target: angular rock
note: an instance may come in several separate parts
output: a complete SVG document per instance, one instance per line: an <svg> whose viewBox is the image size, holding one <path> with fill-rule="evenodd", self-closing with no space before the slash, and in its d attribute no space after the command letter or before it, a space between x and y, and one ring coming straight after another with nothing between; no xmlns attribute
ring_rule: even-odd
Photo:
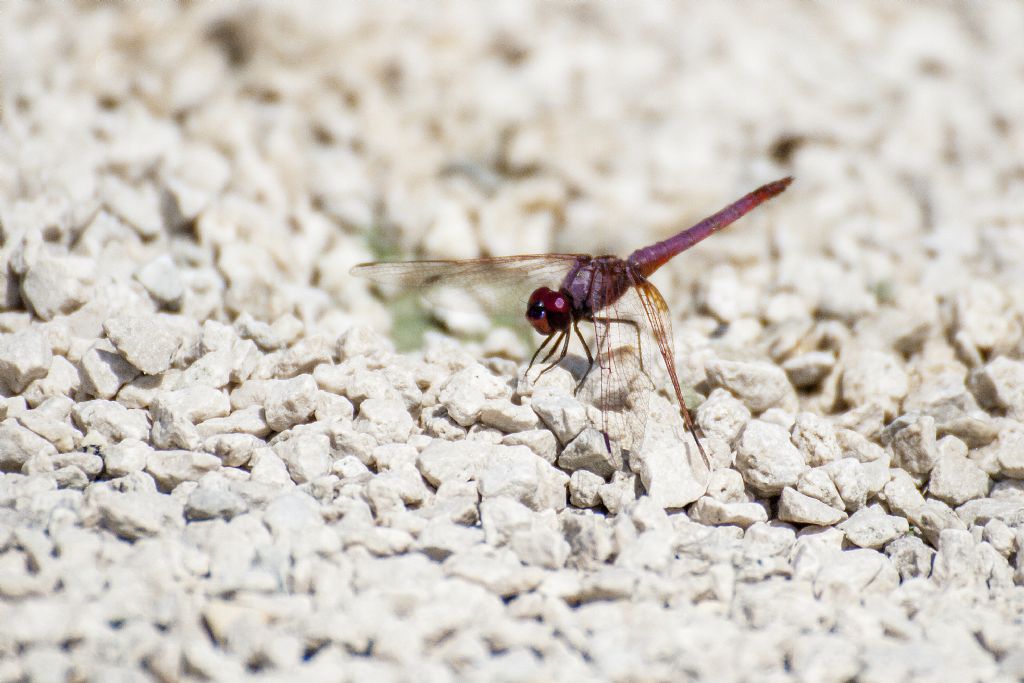
<svg viewBox="0 0 1024 683"><path fill-rule="evenodd" d="M610 514L617 514L637 498L637 479L636 475L620 471L613 474L611 481L602 485L599 490L601 501Z"/></svg>
<svg viewBox="0 0 1024 683"><path fill-rule="evenodd" d="M74 450L82 435L79 431L72 427L67 418L72 404L71 398L61 397L47 400L34 409L25 411L19 414L17 418L22 425L48 441L60 452L66 452Z"/></svg>
<svg viewBox="0 0 1024 683"><path fill-rule="evenodd" d="M33 381L25 388L23 395L29 405L35 406L49 398L74 395L82 384L78 368L62 356L54 355L46 376Z"/></svg>
<svg viewBox="0 0 1024 683"><path fill-rule="evenodd" d="M1007 558L1017 551L1016 537L1013 529L1000 519L991 519L984 524L983 539L999 552L1002 556Z"/></svg>
<svg viewBox="0 0 1024 683"><path fill-rule="evenodd" d="M515 405L509 399L500 398L486 400L479 411L479 420L482 424L494 427L506 433L515 433L534 429L538 426L539 420L535 411L528 405Z"/></svg>
<svg viewBox="0 0 1024 683"><path fill-rule="evenodd" d="M584 405L572 397L555 394L542 394L533 396L531 406L545 426L552 432L561 444L567 444L579 435L587 425L587 411Z"/></svg>
<svg viewBox="0 0 1024 683"><path fill-rule="evenodd" d="M429 492L414 465L410 464L403 464L394 469L370 478L366 488L366 496L377 516L381 516L386 510L403 510L406 506L413 507L420 507L429 496Z"/></svg>
<svg viewBox="0 0 1024 683"><path fill-rule="evenodd" d="M705 369L709 382L714 386L725 388L744 403L753 413L757 414L776 406L789 410L797 404L794 390L783 370L773 364L761 362L743 362L714 359L705 362Z"/></svg>
<svg viewBox="0 0 1024 683"><path fill-rule="evenodd" d="M851 406L879 405L887 414L892 414L896 409L898 401L906 395L909 387L909 379L898 358L887 352L869 349L857 352L843 359L843 370L840 387L843 400Z"/></svg>
<svg viewBox="0 0 1024 683"><path fill-rule="evenodd" d="M887 557L873 550L863 549L857 549L840 552L836 555L834 561L823 566L814 580L814 594L822 599L847 600L857 600L870 593L887 594L899 585L899 574Z"/></svg>
<svg viewBox="0 0 1024 683"><path fill-rule="evenodd" d="M150 409L153 419L151 435L153 445L161 449L177 448L195 449L200 446L202 439L194 424L215 417L222 417L230 413L230 401L222 391L199 385L190 388L160 392L154 400Z"/></svg>
<svg viewBox="0 0 1024 683"><path fill-rule="evenodd" d="M34 455L40 455L51 457L56 454L56 450L51 443L19 424L15 418L9 418L0 423L0 471L21 471L23 465Z"/></svg>
<svg viewBox="0 0 1024 683"><path fill-rule="evenodd" d="M1024 450L1001 448L998 454L997 459L1000 473L1004 476L1016 479L1024 479Z"/></svg>
<svg viewBox="0 0 1024 683"><path fill-rule="evenodd" d="M135 277L143 286L152 298L162 306L170 310L177 310L181 308L185 293L185 288L180 273L169 254L162 254L143 266L135 273Z"/></svg>
<svg viewBox="0 0 1024 683"><path fill-rule="evenodd" d="M158 375L166 371L171 365L172 358L183 342L180 335L156 316L137 316L125 315L111 318L102 323L107 337L113 344L120 355L134 367L145 375Z"/></svg>
<svg viewBox="0 0 1024 683"><path fill-rule="evenodd" d="M786 487L795 486L801 473L808 469L801 452L793 445L785 428L758 420L752 420L745 427L739 437L736 448L736 467L740 472L748 485L761 495L777 495Z"/></svg>
<svg viewBox="0 0 1024 683"><path fill-rule="evenodd" d="M813 387L820 383L832 370L836 363L834 353L826 351L814 351L798 354L785 360L781 366L793 386L800 389L804 389Z"/></svg>
<svg viewBox="0 0 1024 683"><path fill-rule="evenodd" d="M129 493L116 493L112 491L103 491L94 497L101 524L119 537L132 541L164 533L184 526L182 503L173 497L158 493L133 492Z"/></svg>
<svg viewBox="0 0 1024 683"><path fill-rule="evenodd" d="M533 566L553 570L563 568L571 550L569 544L558 530L542 527L513 533L509 541L509 546L526 566Z"/></svg>
<svg viewBox="0 0 1024 683"><path fill-rule="evenodd" d="M125 440L139 441L147 438L150 431L150 421L147 411L127 408L116 402L97 399L76 403L71 412L72 417L83 431L101 434L112 444Z"/></svg>
<svg viewBox="0 0 1024 683"><path fill-rule="evenodd" d="M623 469L623 463L621 451L615 443L610 443L611 451L607 448L605 437L599 430L588 427L569 443L558 457L557 463L560 468L570 473L580 470L585 470L593 473L607 480L613 472Z"/></svg>
<svg viewBox="0 0 1024 683"><path fill-rule="evenodd" d="M483 542L483 531L478 528L454 524L440 516L432 520L419 534L413 548L417 551L426 555L436 562L441 562L457 552L469 552L471 548Z"/></svg>
<svg viewBox="0 0 1024 683"><path fill-rule="evenodd" d="M298 484L307 483L330 472L332 465L329 436L323 434L299 434L273 445L273 449L284 462L293 481Z"/></svg>
<svg viewBox="0 0 1024 683"><path fill-rule="evenodd" d="M296 490L277 497L269 503L264 513L264 522L276 538L293 538L300 534L307 534L322 527L324 522L320 508L315 499L300 491Z"/></svg>
<svg viewBox="0 0 1024 683"><path fill-rule="evenodd" d="M552 464L556 462L558 451L558 443L553 433L546 429L534 429L510 434L502 438L501 443L508 446L525 445L546 461Z"/></svg>
<svg viewBox="0 0 1024 683"><path fill-rule="evenodd" d="M940 455L930 473L928 491L930 495L954 507L961 505L969 500L986 497L990 486L989 476L971 460L966 455L954 452L948 452Z"/></svg>
<svg viewBox="0 0 1024 683"><path fill-rule="evenodd" d="M902 470L893 470L891 479L884 487L882 491L882 498L886 503L890 511L909 519L921 508L925 505L925 499L908 473Z"/></svg>
<svg viewBox="0 0 1024 683"><path fill-rule="evenodd" d="M913 578L927 578L931 573L935 551L917 536L907 535L895 539L886 546L885 552L898 571L903 582Z"/></svg>
<svg viewBox="0 0 1024 683"><path fill-rule="evenodd" d="M222 390L232 381L232 375L236 360L230 348L206 353L192 363L178 378L173 388L185 388L199 384Z"/></svg>
<svg viewBox="0 0 1024 683"><path fill-rule="evenodd" d="M535 510L553 509L560 510L566 506L566 496L569 477L523 446L505 446L493 445L487 458L479 472L478 487L482 499L498 496L508 496Z"/></svg>
<svg viewBox="0 0 1024 683"><path fill-rule="evenodd" d="M402 401L397 399L366 399L359 407L359 413L354 423L355 430L373 438L378 444L395 443L402 443L408 440L415 428L412 418Z"/></svg>
<svg viewBox="0 0 1024 683"><path fill-rule="evenodd" d="M872 462L886 458L886 452L881 446L869 440L858 432L848 429L839 429L835 431L836 441L839 446L841 457L852 457L863 463Z"/></svg>
<svg viewBox="0 0 1024 683"><path fill-rule="evenodd" d="M1024 362L1013 360L1004 356L999 356L973 373L970 378L970 388L980 404L988 408L1006 411L1008 416L1019 421L1024 417Z"/></svg>
<svg viewBox="0 0 1024 683"><path fill-rule="evenodd" d="M835 429L829 421L812 413L802 412L797 415L791 431L791 440L795 446L803 452L806 463L813 468L840 458L842 454L836 436Z"/></svg>
<svg viewBox="0 0 1024 683"><path fill-rule="evenodd" d="M664 429L657 424L649 427L644 447L630 457L630 470L637 474L647 494L647 498L663 509L681 509L706 493L709 476L708 468L689 434L681 443L672 429Z"/></svg>
<svg viewBox="0 0 1024 683"><path fill-rule="evenodd" d="M457 553L448 558L443 565L446 574L482 586L490 592L503 598L507 598L530 591L540 583L544 575L543 570L535 567L523 567L516 556L509 550L488 555L475 550L465 553Z"/></svg>
<svg viewBox="0 0 1024 683"><path fill-rule="evenodd" d="M535 516L531 510L520 502L506 496L497 496L480 501L480 519L486 542L491 545L498 546L506 544L511 540L512 536L518 532L531 530L535 523Z"/></svg>
<svg viewBox="0 0 1024 683"><path fill-rule="evenodd" d="M581 469L573 472L569 480L569 497L571 505L578 508L589 508L596 507L600 502L599 489L605 482L604 478L585 469Z"/></svg>
<svg viewBox="0 0 1024 683"><path fill-rule="evenodd" d="M779 502L778 513L779 519L800 524L812 524L820 526L828 526L839 523L847 517L846 513L829 506L819 500L803 494L788 486L782 490Z"/></svg>
<svg viewBox="0 0 1024 683"><path fill-rule="evenodd" d="M164 229L164 222L161 210L161 198L155 186L150 184L132 185L114 175L108 174L103 177L102 193L108 208L143 238L149 240L157 237Z"/></svg>
<svg viewBox="0 0 1024 683"><path fill-rule="evenodd" d="M864 465L853 458L843 458L825 465L821 468L828 473L845 505L847 511L856 511L865 505L869 492L871 482Z"/></svg>
<svg viewBox="0 0 1024 683"><path fill-rule="evenodd" d="M208 472L220 469L222 465L220 459L213 454L183 450L163 450L150 452L146 466L146 471L153 477L163 490L170 491L183 482L190 481L198 481L201 476Z"/></svg>
<svg viewBox="0 0 1024 683"><path fill-rule="evenodd" d="M75 467L84 474L90 480L95 479L103 469L104 461L100 456L89 452L74 451L58 453L51 460L53 466L58 469L66 467Z"/></svg>
<svg viewBox="0 0 1024 683"><path fill-rule="evenodd" d="M334 422L341 420L348 421L352 419L354 415L354 408L351 402L344 397L322 390L318 392L316 406L314 413L314 417L315 421Z"/></svg>
<svg viewBox="0 0 1024 683"><path fill-rule="evenodd" d="M103 463L106 474L111 477L122 477L144 469L153 450L149 445L138 439L126 439L103 450Z"/></svg>
<svg viewBox="0 0 1024 683"><path fill-rule="evenodd" d="M703 496L694 503L689 510L689 516L694 520L707 525L734 525L745 529L755 523L767 521L768 517L766 509L762 505L752 502L724 502L710 496Z"/></svg>
<svg viewBox="0 0 1024 683"><path fill-rule="evenodd" d="M489 400L508 397L511 392L509 386L481 365L477 364L457 372L441 386L438 396L438 400L455 422L464 427L469 427L477 422L485 405Z"/></svg>
<svg viewBox="0 0 1024 683"><path fill-rule="evenodd" d="M17 333L0 335L0 379L12 393L20 393L34 380L46 377L49 372L53 357L50 345L45 336L39 330L30 328Z"/></svg>
<svg viewBox="0 0 1024 683"><path fill-rule="evenodd" d="M941 532L947 529L966 530L966 525L947 505L938 500L928 499L924 506L913 511L908 518L908 521L919 529L926 540L937 548Z"/></svg>
<svg viewBox="0 0 1024 683"><path fill-rule="evenodd" d="M727 503L737 502L744 503L749 502L753 499L746 491L742 475L737 471L731 468L721 468L711 472L708 483L707 495L720 501Z"/></svg>
<svg viewBox="0 0 1024 683"><path fill-rule="evenodd" d="M987 577L977 544L970 532L966 530L947 528L938 533L938 549L934 558L931 577L939 587L945 588L977 586L983 585Z"/></svg>
<svg viewBox="0 0 1024 683"><path fill-rule="evenodd" d="M909 529L909 524L905 518L889 515L879 506L874 505L859 510L843 523L839 524L839 528L845 532L847 540L851 543L862 548L879 549L907 533Z"/></svg>
<svg viewBox="0 0 1024 683"><path fill-rule="evenodd" d="M108 339L99 339L83 355L81 361L81 371L82 387L84 391L99 399L111 399L116 395L119 389L141 373L122 357Z"/></svg>
<svg viewBox="0 0 1024 683"><path fill-rule="evenodd" d="M21 297L41 320L51 320L56 316L72 312L87 301L90 293L85 280L77 271L82 270L74 262L66 258L42 257L33 264L25 274L21 284Z"/></svg>
<svg viewBox="0 0 1024 683"><path fill-rule="evenodd" d="M277 351L260 358L252 374L256 378L261 379L278 378L285 379L312 372L319 365L333 362L334 344L322 335L314 335L302 339L287 349Z"/></svg>
<svg viewBox="0 0 1024 683"><path fill-rule="evenodd" d="M956 515L967 525L983 525L992 520L999 520L1013 527L1024 526L1024 500L1009 498L984 498L971 500L957 508Z"/></svg>
<svg viewBox="0 0 1024 683"><path fill-rule="evenodd" d="M904 426L896 431L891 438L890 445L896 458L895 463L900 467L914 474L927 474L934 467L938 457L935 422L934 418L928 415L922 415L909 418Z"/></svg>
<svg viewBox="0 0 1024 683"><path fill-rule="evenodd" d="M245 434L260 437L268 435L271 431L265 419L263 408L259 406L253 405L246 408L234 411L229 416L211 418L203 421L196 425L198 433L205 438L210 436L224 434Z"/></svg>
<svg viewBox="0 0 1024 683"><path fill-rule="evenodd" d="M796 489L801 493L816 499L835 509L845 510L846 505L839 493L829 473L823 468L810 469L802 473L797 483Z"/></svg>
<svg viewBox="0 0 1024 683"><path fill-rule="evenodd" d="M307 420L315 411L319 389L311 375L302 375L273 385L267 395L264 411L267 424L274 431L282 431Z"/></svg>
<svg viewBox="0 0 1024 683"><path fill-rule="evenodd" d="M435 440L422 451L417 459L417 467L421 474L432 486L439 487L446 483L475 481L480 465L487 457L490 447L483 443L465 441L457 442L450 442L442 440Z"/></svg>
<svg viewBox="0 0 1024 683"><path fill-rule="evenodd" d="M716 388L710 394L707 399L699 405L694 413L694 419L706 436L710 437L717 436L730 445L751 418L751 412L743 403L724 389Z"/></svg>
<svg viewBox="0 0 1024 683"><path fill-rule="evenodd" d="M293 486L292 480L285 464L273 450L265 447L256 449L252 454L249 464L250 470L250 477L253 482L278 486Z"/></svg>
<svg viewBox="0 0 1024 683"><path fill-rule="evenodd" d="M375 447L372 453L377 472L383 472L396 469L407 464L415 467L419 452L412 444L387 444Z"/></svg>

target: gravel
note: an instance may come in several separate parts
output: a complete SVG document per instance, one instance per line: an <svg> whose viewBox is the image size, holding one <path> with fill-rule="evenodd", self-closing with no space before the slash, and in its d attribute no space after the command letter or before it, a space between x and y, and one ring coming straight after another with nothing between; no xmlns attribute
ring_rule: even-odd
<svg viewBox="0 0 1024 683"><path fill-rule="evenodd" d="M1024 66L1020 5L584 4L454 2L429 8L412 4L12 4L2 14L4 94L0 135L0 680L413 680L1024 681L1024 191L1020 171L1024 102L1012 86ZM528 293L479 291L377 292L347 273L356 262L413 255L429 258L598 250L625 255L705 216L766 180L794 175L787 193L667 266L654 279L671 307L677 368L712 467L707 468L675 408L669 381L654 367L644 447L606 450L597 412L573 388L585 364L575 343L564 362L531 383L519 381L535 342L494 326L491 309L517 318Z"/></svg>

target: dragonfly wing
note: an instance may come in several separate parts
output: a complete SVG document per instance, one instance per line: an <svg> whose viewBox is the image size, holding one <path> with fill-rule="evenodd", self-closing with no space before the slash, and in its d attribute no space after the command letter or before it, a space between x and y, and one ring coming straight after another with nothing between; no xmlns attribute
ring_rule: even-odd
<svg viewBox="0 0 1024 683"><path fill-rule="evenodd" d="M541 255L526 255L460 260L433 260L398 262L381 262L360 264L352 268L350 274L381 284L410 288L423 288L437 286L479 286L498 287L525 282L548 282L562 279L570 268L582 256L575 254L545 254Z"/></svg>
<svg viewBox="0 0 1024 683"><path fill-rule="evenodd" d="M642 447L647 418L650 392L656 386L650 373L657 373L659 346L654 338L637 291L632 287L618 299L597 308L593 319L594 342L592 348L595 363L593 367L580 386L576 397L595 406L600 412L600 428L611 442L623 449L635 453Z"/></svg>
<svg viewBox="0 0 1024 683"><path fill-rule="evenodd" d="M637 299L643 308L644 314L649 323L652 335L655 339L680 407L680 411L687 429L692 436L706 465L710 468L710 461L697 437L695 424L683 398L675 364L673 335L668 307L659 290L650 282L644 281L637 284L635 288Z"/></svg>
<svg viewBox="0 0 1024 683"><path fill-rule="evenodd" d="M532 291L541 286L557 289L569 271L581 256L573 254L545 254L487 258L467 260L429 260L425 261L368 263L355 266L350 273L389 288L419 293L430 310L448 327L449 314L461 315L476 309L501 319L512 320L507 316L514 315L517 320L525 311L526 304Z"/></svg>

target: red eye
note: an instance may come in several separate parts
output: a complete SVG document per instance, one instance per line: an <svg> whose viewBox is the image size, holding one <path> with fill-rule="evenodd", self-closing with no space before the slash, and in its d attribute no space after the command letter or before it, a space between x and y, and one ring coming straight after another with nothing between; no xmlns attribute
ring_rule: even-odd
<svg viewBox="0 0 1024 683"><path fill-rule="evenodd" d="M529 298L526 316L531 325L541 334L550 335L555 331L567 329L571 321L571 306L568 297L562 293L554 291L546 287L541 287L534 291Z"/></svg>
<svg viewBox="0 0 1024 683"><path fill-rule="evenodd" d="M535 290L531 295L528 301L528 308L532 308L539 303L551 293L554 293L547 287L542 287ZM529 316L529 311L527 315Z"/></svg>
<svg viewBox="0 0 1024 683"><path fill-rule="evenodd" d="M555 313L564 314L568 313L570 309L568 299L562 294L554 292L550 292L545 301L545 304L548 311L549 315Z"/></svg>

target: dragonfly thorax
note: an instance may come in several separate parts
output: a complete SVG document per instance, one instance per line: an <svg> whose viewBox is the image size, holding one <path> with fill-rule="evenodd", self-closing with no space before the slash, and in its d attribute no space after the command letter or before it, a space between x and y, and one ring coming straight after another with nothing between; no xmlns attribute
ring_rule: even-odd
<svg viewBox="0 0 1024 683"><path fill-rule="evenodd" d="M552 290L547 287L542 287L535 290L531 295L528 301L526 315L527 319L537 332L543 335L551 335L554 331L567 330L572 321L572 307L570 299L565 293Z"/></svg>

